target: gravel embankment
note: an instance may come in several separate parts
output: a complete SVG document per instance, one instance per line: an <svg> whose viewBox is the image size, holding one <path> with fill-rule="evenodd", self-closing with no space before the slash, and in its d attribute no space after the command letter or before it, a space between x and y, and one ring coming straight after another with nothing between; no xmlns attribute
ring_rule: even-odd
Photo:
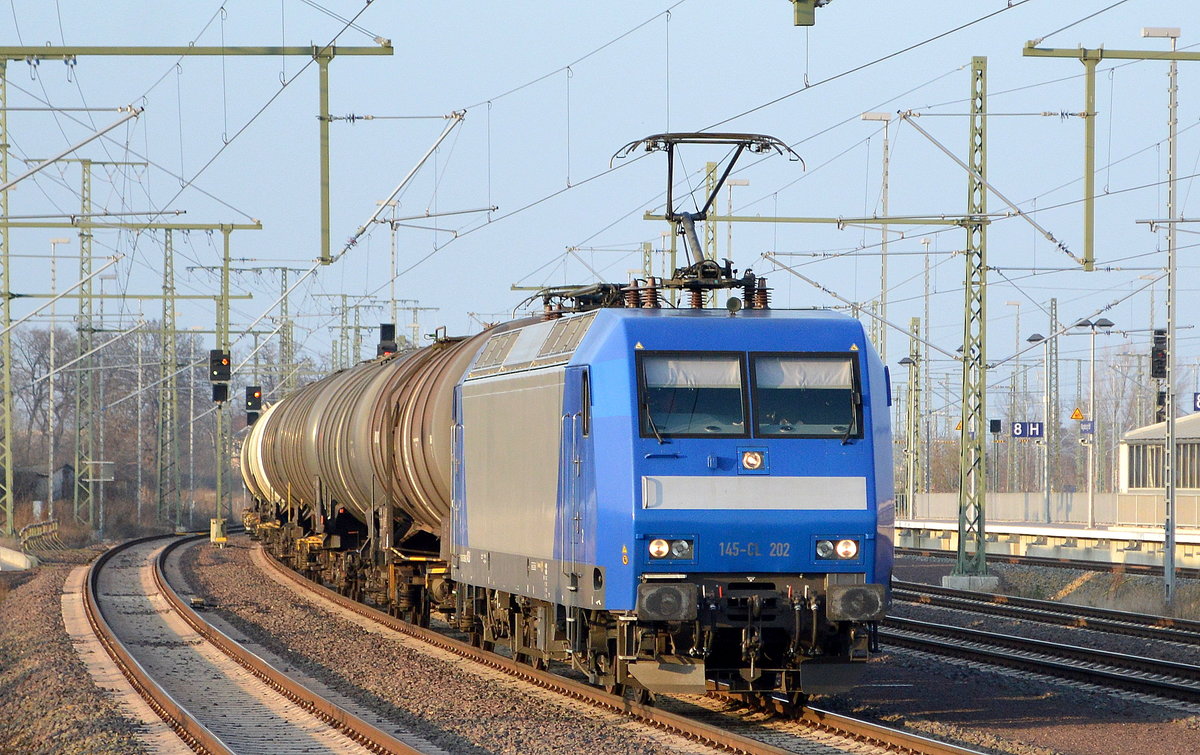
<svg viewBox="0 0 1200 755"><path fill-rule="evenodd" d="M0 603L0 753L20 753L24 755L131 753L147 752L134 735L138 725L124 715L93 682L75 652L62 622L61 603L63 584L72 566L66 563L40 566L33 578L13 589Z"/></svg>
<svg viewBox="0 0 1200 755"><path fill-rule="evenodd" d="M191 549L184 559L184 571L220 615L238 629L311 676L450 752L462 755L552 753L658 753L713 752L704 747L616 716L570 703L557 696L528 688L523 682L468 670L463 664L436 658L327 612L267 577L251 562L249 541L238 537L222 550L206 545Z"/></svg>
<svg viewBox="0 0 1200 755"><path fill-rule="evenodd" d="M483 678L457 664L431 658L328 614L264 576L249 560L247 542L236 538L233 546L219 552L206 547L192 553L190 568L200 567L202 588L226 618L311 674L454 753L678 752L704 749L615 717L588 715L537 692L518 690L519 683ZM846 695L814 699L814 704L955 741L986 751L1019 755L1109 755L1113 753L1189 755L1200 751L1200 712L1182 705L1152 703L1135 696L1092 691L1071 683L1037 679L1019 672L995 671L897 649L872 662L862 685ZM66 635L61 618L61 591L69 566L52 563L0 599L0 753L144 753L133 733L137 727L92 683ZM1046 599L1065 592L1068 601L1157 613L1161 592L1161 580L1119 575L1084 576L1083 572L998 566L1002 592ZM899 579L937 583L949 564L904 558L896 571ZM1146 654L1145 641L1104 638L1091 633L1072 635L1071 642ZM1196 619L1200 586L1181 580L1177 614ZM971 625L1006 632L1018 623L1011 620L979 617ZM1035 632L1053 639L1061 629L1038 627ZM1176 649L1182 660L1196 661L1194 651ZM913 607L897 604L896 614L916 613ZM927 618L939 620L940 609L925 609Z"/></svg>
<svg viewBox="0 0 1200 755"><path fill-rule="evenodd" d="M979 747L1023 755L1112 755L1116 753L1191 755L1200 751L1200 709L1182 704L1148 702L1139 696L1090 690L1074 683L1040 679L1024 673L992 670L900 649L888 650L885 656L871 665L863 684L848 694L813 702L843 711ZM1161 600L1162 580L1106 574L1087 577L1075 570L998 566L993 569L1001 577L1000 592L1044 599L1068 591L1071 601L1129 610ZM1131 653L1161 655L1197 663L1196 649L1154 643L1154 653L1148 652L1149 641L1116 637L1071 628L1038 626L1002 618L976 616L969 621L972 628L1013 633ZM914 563L898 564L896 578L937 584L950 565ZM948 623L949 611L896 602L892 614ZM1184 606L1198 593L1196 584L1181 585L1179 606Z"/></svg>

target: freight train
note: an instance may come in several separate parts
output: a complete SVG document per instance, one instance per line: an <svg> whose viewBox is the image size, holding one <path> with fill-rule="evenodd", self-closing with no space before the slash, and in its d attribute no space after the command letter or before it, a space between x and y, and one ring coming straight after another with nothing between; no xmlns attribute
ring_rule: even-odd
<svg viewBox="0 0 1200 755"><path fill-rule="evenodd" d="M875 628L887 605L892 553L893 499L888 377L858 321L827 310L615 308L509 323L469 338L444 338L420 350L380 357L311 384L271 406L250 429L241 449L242 476L256 503L248 522L279 556L342 590L423 624L438 612L479 643L507 645L515 656L539 666L555 660L572 664L596 684L656 692L744 691L807 694L843 689L854 682L874 646Z"/></svg>
<svg viewBox="0 0 1200 755"><path fill-rule="evenodd" d="M668 189L668 215L688 243L693 263L660 280L547 293L543 316L498 325L468 338L437 337L429 347L381 356L304 387L267 408L243 440L240 471L255 504L243 519L276 556L336 589L423 625L436 613L481 646L505 645L513 656L533 666L567 663L595 684L645 699L653 693L722 691L749 696L786 695L794 701L851 687L877 647L876 629L889 604L894 512L889 376L858 321L834 311L771 309L765 281L702 256L694 228L715 198L719 182L699 214L674 213ZM633 144L671 152L677 144L714 143L760 152L786 150L777 140L757 135L663 134ZM730 287L742 290L724 309L704 306ZM664 306L664 285L684 300L682 306Z"/></svg>

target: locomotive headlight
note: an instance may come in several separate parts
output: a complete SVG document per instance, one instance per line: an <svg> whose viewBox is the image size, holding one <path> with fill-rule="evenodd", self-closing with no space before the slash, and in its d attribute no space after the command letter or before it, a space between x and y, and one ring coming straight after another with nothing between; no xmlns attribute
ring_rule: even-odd
<svg viewBox="0 0 1200 755"><path fill-rule="evenodd" d="M859 541L852 539L842 539L838 540L818 540L815 547L816 557L820 560L852 560L857 558L859 554Z"/></svg>
<svg viewBox="0 0 1200 755"><path fill-rule="evenodd" d="M662 538L655 538L649 542L648 551L651 559L692 560L694 552L693 540L678 539L670 540Z"/></svg>
<svg viewBox="0 0 1200 755"><path fill-rule="evenodd" d="M857 541L848 539L838 540L836 547L836 551L838 558L847 560L855 558L858 554L859 547Z"/></svg>
<svg viewBox="0 0 1200 755"><path fill-rule="evenodd" d="M670 555L672 559L690 560L693 555L693 545L691 541L687 540L673 540L670 546Z"/></svg>

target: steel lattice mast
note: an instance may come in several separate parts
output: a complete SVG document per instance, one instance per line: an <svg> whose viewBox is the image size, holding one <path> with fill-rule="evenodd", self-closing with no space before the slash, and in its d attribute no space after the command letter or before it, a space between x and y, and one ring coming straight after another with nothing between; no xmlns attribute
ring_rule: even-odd
<svg viewBox="0 0 1200 755"><path fill-rule="evenodd" d="M987 145L986 122L986 57L972 58L970 132L968 162L969 167L966 252L961 429L958 556L953 575L983 576L987 574L985 524L986 480L986 303L986 241L987 219L986 150Z"/></svg>
<svg viewBox="0 0 1200 755"><path fill-rule="evenodd" d="M3 443L0 449L0 465L3 465L2 480L3 489L0 493L0 504L3 508L3 534L12 535L14 531L15 503L13 490L12 427L13 405L11 324L10 273L9 245L10 231L7 225L0 225L0 287L2 287L0 309L0 326L5 330L0 337L1 360L0 372L0 430L3 434ZM8 153L6 61L0 57L0 186L8 183ZM0 191L0 216L8 218L8 189Z"/></svg>
<svg viewBox="0 0 1200 755"><path fill-rule="evenodd" d="M179 487L178 402L178 362L176 334L173 234L169 229L165 232L164 245L163 296L162 310L158 432L157 516L160 521L172 521L177 530L181 528L181 503Z"/></svg>

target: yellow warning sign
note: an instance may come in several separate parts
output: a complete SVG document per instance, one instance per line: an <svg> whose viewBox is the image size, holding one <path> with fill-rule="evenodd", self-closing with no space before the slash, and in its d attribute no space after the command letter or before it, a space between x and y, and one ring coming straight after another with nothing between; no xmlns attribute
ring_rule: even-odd
<svg viewBox="0 0 1200 755"><path fill-rule="evenodd" d="M955 428L956 431L961 431L962 429L962 424L961 419L957 424Z"/></svg>
<svg viewBox="0 0 1200 755"><path fill-rule="evenodd" d="M850 349L850 351L858 351L859 349L857 345L858 344L851 344Z"/></svg>
<svg viewBox="0 0 1200 755"><path fill-rule="evenodd" d="M1081 408L1076 407L1070 417L1071 420L1085 420L1084 416L1080 409Z"/></svg>
<svg viewBox="0 0 1200 755"><path fill-rule="evenodd" d="M644 349L644 347L641 343L640 341L635 344L635 350L640 350Z"/></svg>

